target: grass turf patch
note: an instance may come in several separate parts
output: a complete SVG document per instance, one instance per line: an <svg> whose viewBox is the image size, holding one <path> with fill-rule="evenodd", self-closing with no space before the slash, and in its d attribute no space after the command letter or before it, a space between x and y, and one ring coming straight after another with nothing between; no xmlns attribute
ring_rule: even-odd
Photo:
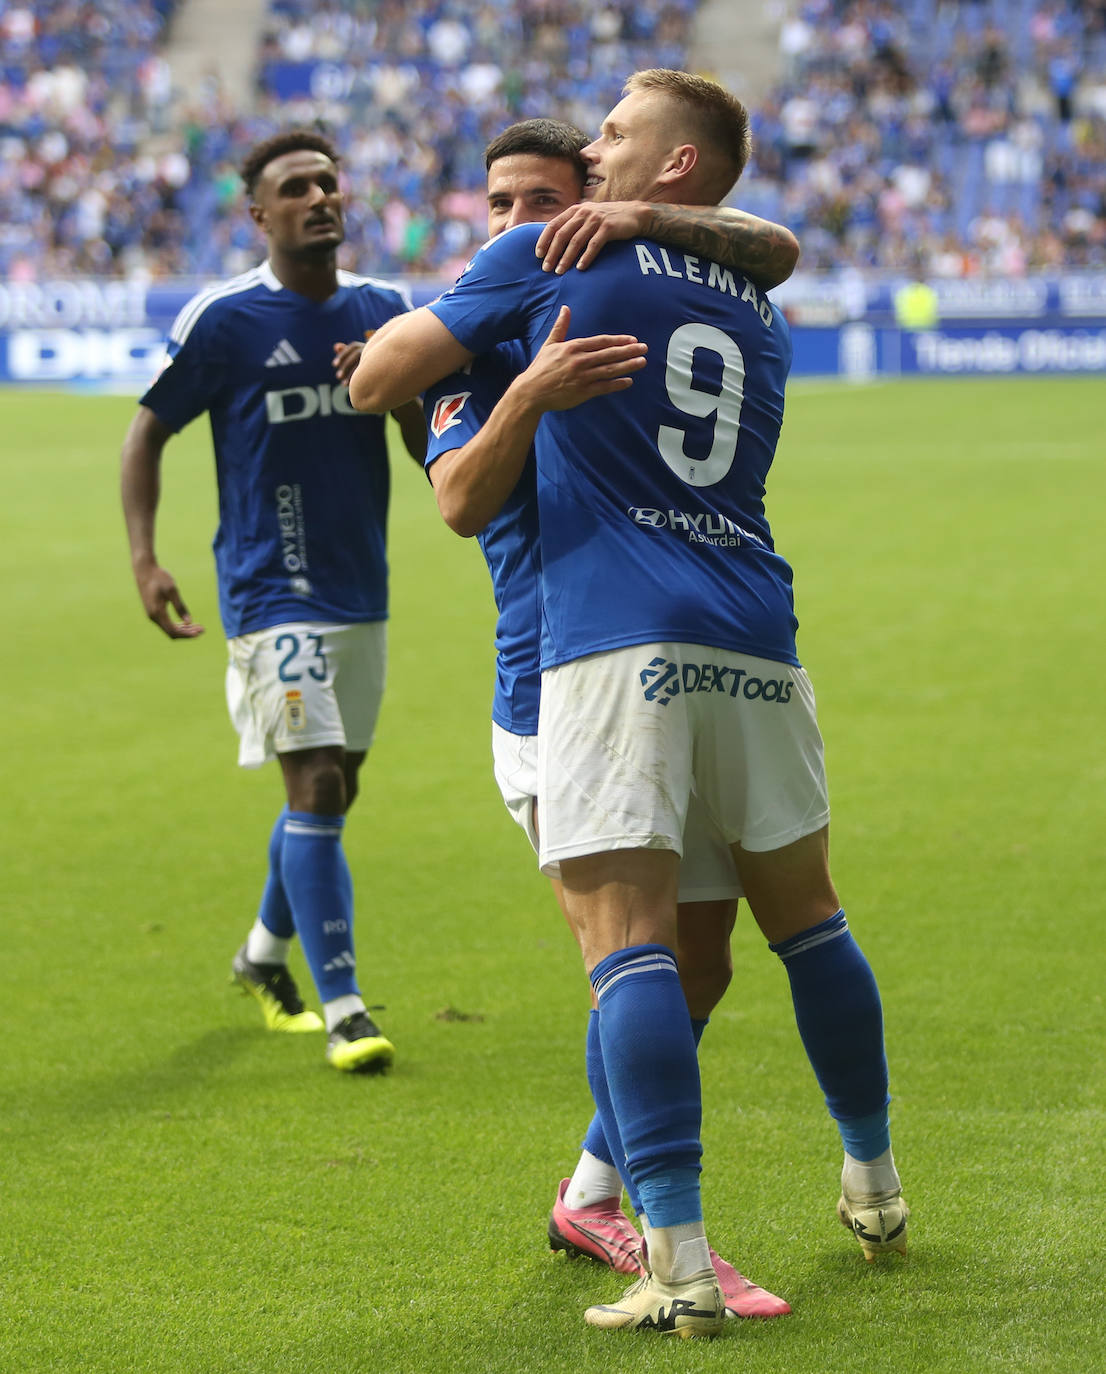
<svg viewBox="0 0 1106 1374"><path fill-rule="evenodd" d="M834 873L852 924L882 983L891 1067L895 1148L914 1213L910 1260L867 1266L834 1215L840 1150L794 1032L784 974L742 911L734 940L736 979L704 1038L704 1196L712 1243L750 1276L793 1302L791 1319L737 1326L714 1344L671 1343L585 1329L581 1308L619 1293L620 1277L551 1257L542 1237L558 1179L571 1170L590 1111L582 1064L587 992L572 942L491 781L489 738L493 608L479 551L446 531L415 465L397 461L391 533L394 613L385 711L346 836L357 891L359 966L398 1059L387 1079L342 1078L324 1065L322 1036L269 1036L253 1003L228 987L229 961L255 913L280 788L274 771L239 773L221 694L223 662L208 541L216 520L210 454L202 424L169 445L159 550L207 635L172 644L145 623L130 578L117 495L116 455L132 406L121 399L2 393L7 509L9 818L4 833L7 1068L0 1089L6 1256L0 1299L0 1367L17 1371L407 1372L732 1368L736 1360L762 1371L1072 1371L1103 1363L1096 1214L1103 1190L1099 848L1106 818L1097 635L1104 570L1097 516L1105 490L1096 380L1008 380L793 391L768 503L779 548L795 565L801 653L818 691L834 811Z"/></svg>

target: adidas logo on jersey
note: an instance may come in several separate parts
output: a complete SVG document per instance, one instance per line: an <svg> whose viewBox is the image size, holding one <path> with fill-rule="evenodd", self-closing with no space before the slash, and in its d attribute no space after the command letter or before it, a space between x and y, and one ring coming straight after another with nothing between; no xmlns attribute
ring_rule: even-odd
<svg viewBox="0 0 1106 1374"><path fill-rule="evenodd" d="M302 359L293 346L287 339L282 339L266 361L265 366L270 368L300 363Z"/></svg>

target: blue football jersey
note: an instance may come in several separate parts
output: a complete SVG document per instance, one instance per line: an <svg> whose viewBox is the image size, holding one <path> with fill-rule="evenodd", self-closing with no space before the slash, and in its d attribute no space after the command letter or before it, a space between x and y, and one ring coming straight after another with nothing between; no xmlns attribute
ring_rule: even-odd
<svg viewBox="0 0 1106 1374"><path fill-rule="evenodd" d="M349 624L387 617L386 522L390 479L383 417L357 413L333 372L333 344L356 341L411 305L399 287L339 271L339 289L321 304L284 288L267 264L198 294L185 306L170 329L168 364L140 402L175 432L207 410L213 436L219 499L219 525L214 539L221 617L228 638L297 619Z"/></svg>
<svg viewBox="0 0 1106 1374"><path fill-rule="evenodd" d="M548 667L598 651L657 641L701 643L797 665L791 568L775 551L762 500L783 417L785 383L791 360L790 334L783 316L745 277L714 263L644 240L607 245L586 272L543 273L533 250L541 225L512 228L482 247L458 283L429 307L461 343L479 355L504 339L520 339L530 358L539 350L562 304L572 308L570 336L628 332L649 345L648 362L625 390L543 418L536 441L543 577L542 665Z"/></svg>
<svg viewBox="0 0 1106 1374"><path fill-rule="evenodd" d="M532 452L515 488L499 512L476 537L490 571L498 616L496 628L496 679L491 718L505 730L518 735L536 735L540 692L541 573L535 463ZM455 374L428 390L424 399L428 423L427 470L443 453L462 447L478 432L513 379L526 367L528 361L520 344L503 344L477 359L466 372Z"/></svg>

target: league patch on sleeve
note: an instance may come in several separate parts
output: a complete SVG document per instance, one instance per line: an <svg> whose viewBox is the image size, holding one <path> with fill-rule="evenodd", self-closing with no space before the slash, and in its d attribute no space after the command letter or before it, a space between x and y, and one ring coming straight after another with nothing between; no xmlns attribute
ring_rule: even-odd
<svg viewBox="0 0 1106 1374"><path fill-rule="evenodd" d="M441 437L446 430L460 423L459 415L471 395L471 390L446 396L439 399L434 408L430 423L430 429L436 437Z"/></svg>
<svg viewBox="0 0 1106 1374"><path fill-rule="evenodd" d="M165 347L158 358L156 370L152 379L150 385L172 366L173 358Z"/></svg>

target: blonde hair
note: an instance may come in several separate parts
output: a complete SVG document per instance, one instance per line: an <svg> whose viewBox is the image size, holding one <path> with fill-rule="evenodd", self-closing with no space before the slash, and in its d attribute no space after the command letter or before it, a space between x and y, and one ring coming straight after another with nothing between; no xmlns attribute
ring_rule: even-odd
<svg viewBox="0 0 1106 1374"><path fill-rule="evenodd" d="M721 201L740 177L748 162L752 149L748 112L742 102L714 81L683 71L671 69L647 69L633 73L624 85L623 93L655 91L668 97L680 107L689 122L692 141L698 149L703 166L704 190L709 190L717 201Z"/></svg>

